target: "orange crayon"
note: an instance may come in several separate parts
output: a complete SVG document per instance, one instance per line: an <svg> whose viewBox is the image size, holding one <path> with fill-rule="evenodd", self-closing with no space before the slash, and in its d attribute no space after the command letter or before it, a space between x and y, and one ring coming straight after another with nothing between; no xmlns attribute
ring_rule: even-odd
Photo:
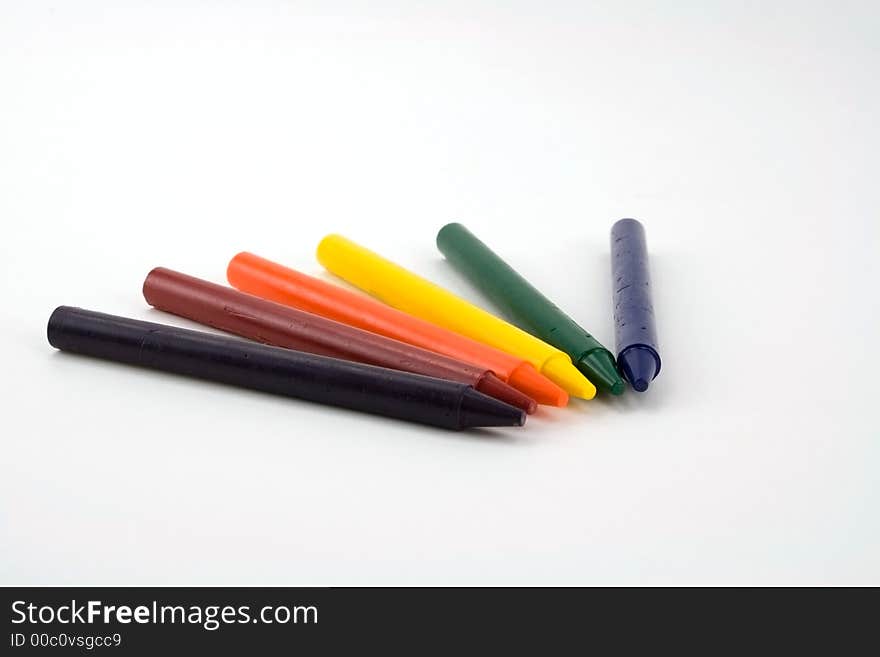
<svg viewBox="0 0 880 657"><path fill-rule="evenodd" d="M337 321L443 354L490 370L497 376L542 404L564 407L568 402L568 393L537 371L531 363L385 305L371 298L301 273L250 253L242 252L230 261L227 271L227 279L231 285L245 292L323 316Z"/></svg>

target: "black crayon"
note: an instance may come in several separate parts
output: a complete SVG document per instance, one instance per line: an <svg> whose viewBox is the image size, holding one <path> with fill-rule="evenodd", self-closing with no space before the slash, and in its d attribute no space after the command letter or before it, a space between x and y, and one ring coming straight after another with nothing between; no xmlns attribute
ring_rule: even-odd
<svg viewBox="0 0 880 657"><path fill-rule="evenodd" d="M526 412L477 391L470 385L247 341L65 306L60 306L50 317L47 330L49 344L61 350L183 375L450 429L497 426L521 426L525 423Z"/></svg>

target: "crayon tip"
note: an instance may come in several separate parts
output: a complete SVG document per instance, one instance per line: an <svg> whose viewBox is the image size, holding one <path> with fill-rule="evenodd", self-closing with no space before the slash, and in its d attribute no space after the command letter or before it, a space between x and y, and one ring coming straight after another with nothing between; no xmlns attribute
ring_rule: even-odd
<svg viewBox="0 0 880 657"><path fill-rule="evenodd" d="M625 385L617 370L612 354L602 349L595 349L581 357L575 364L577 368L595 384L597 388L613 395L619 395L623 393Z"/></svg>
<svg viewBox="0 0 880 657"><path fill-rule="evenodd" d="M535 400L519 390L504 382L493 373L487 372L475 386L477 390L511 405L526 411L526 413L530 414L534 413L537 408L537 404Z"/></svg>
<svg viewBox="0 0 880 657"><path fill-rule="evenodd" d="M540 404L562 407L568 405L569 397L567 392L537 371L530 363L523 362L510 373L507 383L523 392Z"/></svg>
<svg viewBox="0 0 880 657"><path fill-rule="evenodd" d="M649 347L641 345L635 345L627 348L617 358L624 376L636 391L643 392L647 390L651 382L659 372L660 366L659 356Z"/></svg>
<svg viewBox="0 0 880 657"><path fill-rule="evenodd" d="M588 400L594 398L596 394L596 387L576 369L567 356L556 356L550 358L542 365L541 372L564 389L571 395Z"/></svg>
<svg viewBox="0 0 880 657"><path fill-rule="evenodd" d="M468 388L464 393L460 409L459 422L461 428L519 426L524 426L526 419L526 414L523 410L484 394L472 388Z"/></svg>

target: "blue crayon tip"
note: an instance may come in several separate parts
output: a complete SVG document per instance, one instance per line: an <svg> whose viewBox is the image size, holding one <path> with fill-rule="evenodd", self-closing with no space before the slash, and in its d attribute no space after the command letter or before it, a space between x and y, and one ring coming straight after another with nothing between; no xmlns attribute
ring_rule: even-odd
<svg viewBox="0 0 880 657"><path fill-rule="evenodd" d="M660 359L654 350L649 347L641 345L633 345L624 350L618 357L618 364L624 376L636 391L643 392L647 390L651 381L656 377L660 368Z"/></svg>

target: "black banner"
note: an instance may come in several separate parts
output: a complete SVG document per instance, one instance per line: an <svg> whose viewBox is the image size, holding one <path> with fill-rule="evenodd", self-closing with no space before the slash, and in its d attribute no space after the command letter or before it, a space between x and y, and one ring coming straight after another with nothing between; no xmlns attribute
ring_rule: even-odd
<svg viewBox="0 0 880 657"><path fill-rule="evenodd" d="M615 651L692 646L713 653L716 648L766 649L773 647L786 650L805 639L813 649L824 644L838 651L869 628L876 613L875 605L861 605L848 592L807 590L522 589L216 588L2 588L4 631L2 655L28 654L37 651L58 654L186 654L216 651L226 654L336 654L366 649L396 649L412 655L444 648L463 655L480 646L493 653L503 646L530 647L543 654L605 648ZM835 623L844 623L845 632L835 632Z"/></svg>

